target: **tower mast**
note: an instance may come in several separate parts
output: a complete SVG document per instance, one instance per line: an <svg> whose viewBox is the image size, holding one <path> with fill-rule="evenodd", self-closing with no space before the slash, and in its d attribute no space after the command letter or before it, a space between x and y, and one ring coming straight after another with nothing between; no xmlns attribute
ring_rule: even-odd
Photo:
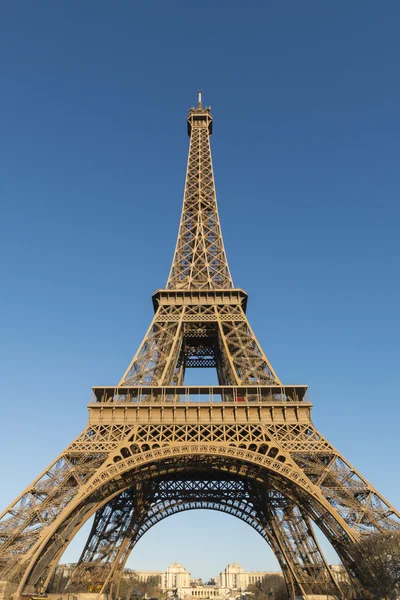
<svg viewBox="0 0 400 600"><path fill-rule="evenodd" d="M213 120L210 107L202 107L202 92L198 91L197 108L191 108L187 118L188 132L190 143L182 211L177 241L172 265L167 284L167 289L225 289L234 288L226 256L221 230L218 212L210 143L212 132Z"/></svg>

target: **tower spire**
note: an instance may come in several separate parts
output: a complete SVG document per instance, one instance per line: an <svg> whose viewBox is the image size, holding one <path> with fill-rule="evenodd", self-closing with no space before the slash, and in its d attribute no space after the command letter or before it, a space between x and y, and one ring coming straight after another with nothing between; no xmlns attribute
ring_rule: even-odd
<svg viewBox="0 0 400 600"><path fill-rule="evenodd" d="M225 252L221 231L217 206L210 143L213 119L210 108L202 106L202 91L199 89L197 108L190 109L187 119L190 143L182 212L177 242L172 265L167 284L167 289L225 289L232 288L233 284Z"/></svg>

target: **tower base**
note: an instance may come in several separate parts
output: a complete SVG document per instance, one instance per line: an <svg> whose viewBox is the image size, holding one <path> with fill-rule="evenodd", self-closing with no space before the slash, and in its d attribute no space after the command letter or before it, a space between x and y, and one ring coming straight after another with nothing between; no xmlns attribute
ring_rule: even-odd
<svg viewBox="0 0 400 600"><path fill-rule="evenodd" d="M96 592L83 592L75 593L69 592L71 593L52 593L46 594L46 600L107 600L108 598L107 594L99 594Z"/></svg>
<svg viewBox="0 0 400 600"><path fill-rule="evenodd" d="M297 595L296 600L337 600L337 596L330 595L326 594L305 594L307 595L298 596Z"/></svg>
<svg viewBox="0 0 400 600"><path fill-rule="evenodd" d="M1 581L0 579L0 600L10 600L17 588L17 583L15 583L3 580Z"/></svg>

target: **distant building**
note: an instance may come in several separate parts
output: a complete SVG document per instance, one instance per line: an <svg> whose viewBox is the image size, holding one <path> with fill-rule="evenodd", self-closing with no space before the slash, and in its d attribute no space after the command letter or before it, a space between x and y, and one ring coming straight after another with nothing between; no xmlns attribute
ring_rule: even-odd
<svg viewBox="0 0 400 600"><path fill-rule="evenodd" d="M158 581L158 585L161 586L164 573L163 571L141 571L131 570L125 569L125 576L134 576L139 582L143 583L147 583L149 580L154 578Z"/></svg>
<svg viewBox="0 0 400 600"><path fill-rule="evenodd" d="M139 581L144 583L153 578L157 578L159 582L159 585L163 591L173 590L179 588L190 588L190 573L185 569L181 563L172 563L167 569L166 571L134 571L136 577Z"/></svg>
<svg viewBox="0 0 400 600"><path fill-rule="evenodd" d="M266 575L275 574L282 576L282 572L258 571L245 571L238 563L231 563L216 577L210 580L204 585L201 578L191 578L189 573L182 564L176 562L169 565L165 571L147 571L125 570L124 577L137 579L140 583L146 583L152 580L165 592L171 597L175 596L180 600L236 600L242 592L246 591L250 585L259 583ZM76 564L57 565L53 579L55 593L61 592L72 574ZM332 565L332 569L337 577L342 577L340 565Z"/></svg>
<svg viewBox="0 0 400 600"><path fill-rule="evenodd" d="M232 594L232 590L228 588L223 588L219 586L205 584L207 585L200 585L192 586L189 588L181 588L177 590L178 596L181 600L229 600Z"/></svg>
<svg viewBox="0 0 400 600"><path fill-rule="evenodd" d="M256 584L262 581L265 576L275 574L283 576L281 572L261 571L245 571L238 563L231 563L226 567L224 571L220 573L219 579L220 581L220 586L234 590L245 590L250 586L248 585Z"/></svg>
<svg viewBox="0 0 400 600"><path fill-rule="evenodd" d="M190 588L190 573L185 569L181 563L172 563L167 569L162 584L162 588L165 590L180 588Z"/></svg>
<svg viewBox="0 0 400 600"><path fill-rule="evenodd" d="M203 584L201 578L190 578L190 574L181 563L172 563L164 573L158 572L137 572L138 575L157 576L161 576L161 587L163 591L169 591L176 590L176 594L180 600L194 600L197 598L203 600L226 600L237 597L240 592L245 592L251 586L262 582L263 578L269 575L278 575L283 577L282 571L245 571L241 565L237 563L231 563L221 572L219 576L212 579L207 584ZM337 582L350 582L349 576L343 565L331 565L330 567Z"/></svg>
<svg viewBox="0 0 400 600"><path fill-rule="evenodd" d="M159 578L160 586L163 591L168 592L170 596L175 595L181 600L231 600L239 596L241 592L246 591L249 585L260 583L265 576L271 574L277 574L282 576L282 572L260 571L245 571L238 563L231 563L221 572L219 576L212 579L205 585L200 578L191 578L189 573L181 563L172 563L165 572L155 571L135 571L136 576L141 582L145 582L154 577Z"/></svg>
<svg viewBox="0 0 400 600"><path fill-rule="evenodd" d="M162 590L170 593L170 595L175 594L181 600L231 600L237 598L241 592L246 591L249 585L261 582L266 575L275 574L282 576L281 572L259 571L246 571L238 564L229 564L221 574L208 582L208 584L204 584L200 578L190 579L190 575L181 563L172 563L163 576Z"/></svg>
<svg viewBox="0 0 400 600"><path fill-rule="evenodd" d="M350 579L348 574L346 570L343 565L330 565L330 568L335 579L338 583L344 582L345 583L350 583Z"/></svg>

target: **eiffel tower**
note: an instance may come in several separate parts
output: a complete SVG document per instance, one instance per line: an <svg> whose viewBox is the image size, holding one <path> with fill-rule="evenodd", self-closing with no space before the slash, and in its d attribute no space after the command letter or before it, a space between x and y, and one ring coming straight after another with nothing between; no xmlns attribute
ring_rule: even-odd
<svg viewBox="0 0 400 600"><path fill-rule="evenodd" d="M372 532L400 529L399 514L313 426L306 385L286 385L281 382L256 339L246 315L247 293L234 286L226 258L217 209L210 144L213 122L210 108L203 107L200 91L197 106L189 111L187 122L190 143L183 206L175 253L166 287L153 293L154 317L138 350L117 386L94 387L87 427L0 516L0 598L50 594L53 572L66 547L84 523L94 515L93 525L80 558L64 590L76 594L93 591L93 597L118 598L119 584L128 556L142 535L162 519L181 511L201 508L221 511L242 519L262 535L277 557L291 598L325 595L342 596L316 538L313 523L317 525L335 549L357 589L363 591L354 549L359 538ZM215 367L219 385L185 386L186 369Z"/></svg>

